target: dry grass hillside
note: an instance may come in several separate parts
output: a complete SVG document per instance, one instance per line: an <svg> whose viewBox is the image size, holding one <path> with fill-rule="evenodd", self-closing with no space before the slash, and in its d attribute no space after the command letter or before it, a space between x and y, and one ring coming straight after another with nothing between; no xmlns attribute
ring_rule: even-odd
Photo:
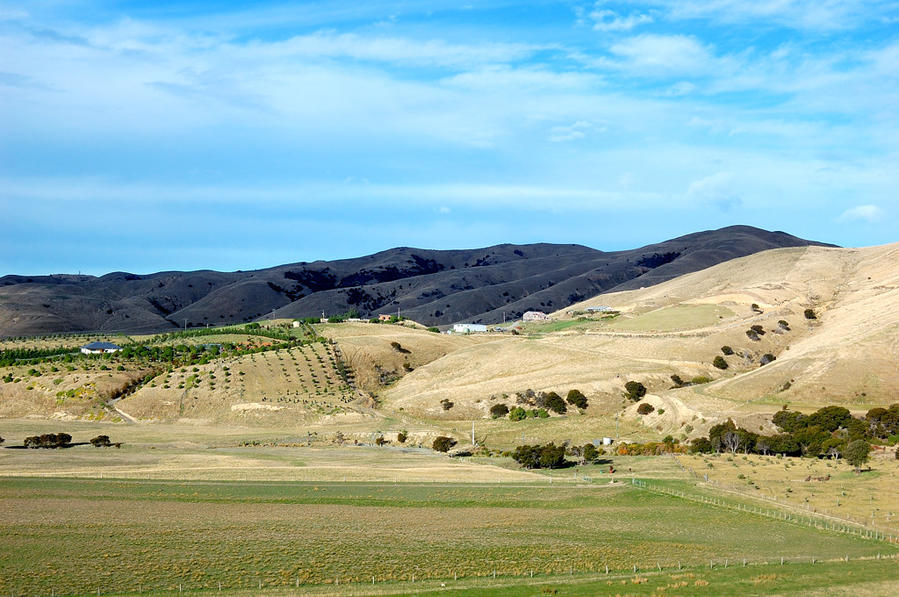
<svg viewBox="0 0 899 597"><path fill-rule="evenodd" d="M803 410L834 403L859 411L893 402L899 390L899 244L861 249L803 248L774 250L736 260L644 289L602 295L554 314L552 322L521 325L522 336L494 336L495 341L464 348L408 374L384 395L387 406L434 419L470 419L487 416L488 408L498 400L514 407L514 393L525 390L566 392L577 387L591 400L581 425L593 425L590 415L606 416L615 404L620 410L624 383L631 379L645 383L656 412L641 418L633 404L624 412L661 433L700 433L715 422L730 416L770 431L770 413L786 403ZM586 315L587 306L608 305L620 315ZM716 355L726 359L727 371L712 366ZM670 375L678 375L688 386L675 389ZM751 326L761 326L757 341L746 335ZM453 410L443 411L440 402L445 398L454 402ZM712 378L712 383L688 384L696 377ZM767 353L777 358L764 366L760 362ZM814 309L817 319L806 319L805 309ZM724 345L732 347L733 355L721 354Z"/></svg>

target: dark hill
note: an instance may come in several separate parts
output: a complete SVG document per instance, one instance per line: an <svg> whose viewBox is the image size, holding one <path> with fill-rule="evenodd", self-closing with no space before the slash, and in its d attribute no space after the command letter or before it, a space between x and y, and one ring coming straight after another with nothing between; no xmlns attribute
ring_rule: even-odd
<svg viewBox="0 0 899 597"><path fill-rule="evenodd" d="M500 245L479 249L441 251L400 247L359 258L331 261L305 262L246 272L163 272L145 275L116 272L99 277L66 275L42 276L5 276L0 279L0 337L82 331L158 332L183 326L199 326L248 321L266 317L301 317L339 314L355 309L364 317L400 311L402 315L431 326L463 321L490 323L517 318L526 310L552 311L603 292L648 286L737 257L773 248L817 244L780 232L770 232L743 225L696 233L633 250L604 252L580 245Z"/></svg>

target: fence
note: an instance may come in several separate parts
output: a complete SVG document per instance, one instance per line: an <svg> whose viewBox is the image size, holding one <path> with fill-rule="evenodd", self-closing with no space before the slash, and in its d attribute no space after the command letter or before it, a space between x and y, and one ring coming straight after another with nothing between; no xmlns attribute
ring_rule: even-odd
<svg viewBox="0 0 899 597"><path fill-rule="evenodd" d="M637 479L631 479L631 484L636 487L653 492L667 495L694 502L717 506L721 508L749 513L773 519L818 529L853 535L866 539L895 543L899 543L899 536L872 529L856 524L848 524L843 521L834 521L822 516L804 516L783 510L763 508L746 504L700 494L690 494L685 492L656 485L651 485L645 481Z"/></svg>

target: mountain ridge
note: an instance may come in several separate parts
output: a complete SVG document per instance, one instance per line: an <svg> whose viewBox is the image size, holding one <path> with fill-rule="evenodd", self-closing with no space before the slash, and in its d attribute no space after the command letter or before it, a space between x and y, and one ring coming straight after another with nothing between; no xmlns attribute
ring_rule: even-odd
<svg viewBox="0 0 899 597"><path fill-rule="evenodd" d="M397 247L361 257L327 261L299 262L250 271L219 272L214 270L166 271L143 275L116 271L102 275L56 274L45 276L6 275L0 278L0 337L86 331L155 332L178 328L250 321L267 317L300 317L341 314L356 309L363 317L395 312L429 325L446 325L463 320L492 324L531 310L553 311L603 292L648 286L728 260L773 248L827 244L747 226L733 226L715 230L705 230L630 250L605 252L582 245L542 243L520 245L506 243L483 248L444 250Z"/></svg>

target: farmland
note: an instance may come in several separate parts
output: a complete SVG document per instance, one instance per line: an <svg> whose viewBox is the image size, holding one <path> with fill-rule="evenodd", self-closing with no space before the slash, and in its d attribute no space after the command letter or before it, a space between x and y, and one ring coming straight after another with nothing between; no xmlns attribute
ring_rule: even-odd
<svg viewBox="0 0 899 597"><path fill-rule="evenodd" d="M891 545L698 504L622 485L580 484L337 483L223 482L7 478L0 489L0 527L5 538L0 547L0 591L22 593L84 593L96 591L175 590L181 585L192 589L282 587L342 582L401 581L459 577L520 576L613 571L704 566L711 562L764 561L852 558L897 552Z"/></svg>

